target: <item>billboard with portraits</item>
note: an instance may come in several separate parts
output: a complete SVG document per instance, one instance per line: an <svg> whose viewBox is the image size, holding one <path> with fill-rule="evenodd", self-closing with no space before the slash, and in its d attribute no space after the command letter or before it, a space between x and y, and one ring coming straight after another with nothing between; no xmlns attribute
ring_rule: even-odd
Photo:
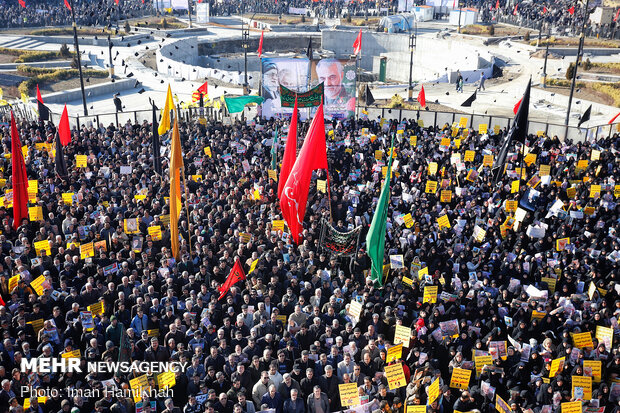
<svg viewBox="0 0 620 413"><path fill-rule="evenodd" d="M261 95L265 100L262 105L262 117L267 118L287 116L290 117L293 108L282 108L280 98L280 85L281 85L291 90L300 92L305 91L309 82L309 69L310 63L308 59L292 58L262 58L262 78Z"/></svg>
<svg viewBox="0 0 620 413"><path fill-rule="evenodd" d="M331 118L342 119L350 117L355 114L356 99L356 70L354 61L327 58L315 61L312 61L310 79L312 87L322 82L324 83L324 110L326 118Z"/></svg>

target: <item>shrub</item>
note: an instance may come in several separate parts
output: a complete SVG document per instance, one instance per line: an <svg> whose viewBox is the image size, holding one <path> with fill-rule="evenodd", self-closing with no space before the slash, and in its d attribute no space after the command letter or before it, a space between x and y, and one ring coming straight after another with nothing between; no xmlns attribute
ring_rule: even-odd
<svg viewBox="0 0 620 413"><path fill-rule="evenodd" d="M612 98L616 107L620 107L620 82L615 83L594 83L592 86L593 89L609 96Z"/></svg>
<svg viewBox="0 0 620 413"><path fill-rule="evenodd" d="M74 56L71 62L71 68L76 69L80 68L79 67L79 62L77 56Z"/></svg>
<svg viewBox="0 0 620 413"><path fill-rule="evenodd" d="M76 69L65 69L43 68L21 65L17 67L18 73L31 77L27 80L23 81L18 87L18 92L29 94L29 91L34 88L37 84L41 85L47 82L66 80L79 76L79 71ZM104 71L89 69L83 70L83 75L87 77L103 78L108 76L108 72Z"/></svg>
<svg viewBox="0 0 620 413"><path fill-rule="evenodd" d="M66 43L63 43L60 48L59 53L61 57L68 57L72 54L71 53Z"/></svg>
<svg viewBox="0 0 620 413"><path fill-rule="evenodd" d="M524 41L529 42L530 40L530 34L528 30L524 35L523 38Z"/></svg>
<svg viewBox="0 0 620 413"><path fill-rule="evenodd" d="M163 29L167 29L168 27L168 23L166 19L167 18L162 18L161 25Z"/></svg>
<svg viewBox="0 0 620 413"><path fill-rule="evenodd" d="M131 32L131 28L129 22L130 21L125 21L124 28L125 33L128 34Z"/></svg>
<svg viewBox="0 0 620 413"><path fill-rule="evenodd" d="M584 61L583 66L584 70L588 71L589 70L592 68L592 64L589 58L588 58Z"/></svg>
<svg viewBox="0 0 620 413"><path fill-rule="evenodd" d="M490 36L494 36L495 34L495 27L494 25L490 25L489 28L488 32Z"/></svg>
<svg viewBox="0 0 620 413"><path fill-rule="evenodd" d="M351 23L352 19L351 15L349 14L348 13L345 20L347 23Z"/></svg>
<svg viewBox="0 0 620 413"><path fill-rule="evenodd" d="M404 104L404 99L401 95L395 94L391 99L387 106L389 108L399 108L403 106Z"/></svg>
<svg viewBox="0 0 620 413"><path fill-rule="evenodd" d="M571 62L568 67L565 76L567 80L572 80L575 68L575 67L574 63Z"/></svg>

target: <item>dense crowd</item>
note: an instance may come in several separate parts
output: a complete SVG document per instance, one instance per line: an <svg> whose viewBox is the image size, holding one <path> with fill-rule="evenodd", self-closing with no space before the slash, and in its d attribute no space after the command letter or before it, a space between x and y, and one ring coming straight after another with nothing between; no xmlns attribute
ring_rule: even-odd
<svg viewBox="0 0 620 413"><path fill-rule="evenodd" d="M0 15L0 28L40 27L45 26L70 26L72 22L71 13L61 0L25 0L27 7L23 7L15 0L0 0L0 7L2 11ZM120 20L139 17L153 12L153 2L149 0L130 0L120 1L120 11L114 1L107 0L91 1L74 1L76 23L81 26L107 26L115 23L120 17Z"/></svg>
<svg viewBox="0 0 620 413"><path fill-rule="evenodd" d="M20 121L17 128L26 151L27 179L39 181L30 206L41 206L41 219L25 220L13 230L9 195L3 196L0 273L0 292L5 305L0 308L0 411L39 413L122 413L133 411L252 413L270 408L277 413L326 413L349 409L339 399L339 384L356 383L359 395L355 412L405 413L408 405L427 405L426 412L493 412L500 397L512 412L557 412L561 403L582 398L591 413L616 413L620 403L620 355L618 351L619 277L619 134L586 143L530 134L524 161L519 143L512 148L506 169L496 184L487 158L496 154L506 132L489 125L489 134L462 125L421 126L415 119L387 121L362 119L327 123L331 202L312 182L302 244L295 246L276 222L282 219L277 199L277 182L269 178L272 138L278 129L278 159L282 159L287 121L180 123L188 195L180 218L181 258L177 261L171 256L167 178L154 173L150 124L82 125L64 151L70 175L58 178L49 144L54 141L55 126ZM100 397L67 397L67 389L126 389L133 374L22 372L19 360L57 356L77 350L82 361L180 361L189 367L176 373L172 396L139 402L102 391ZM372 284L364 241L383 179L386 154L393 135L395 144L383 287ZM362 227L358 248L348 257L333 256L320 242L321 219L331 217L338 232ZM5 189L11 187L10 132L3 122L1 167ZM220 300L217 288L225 280L238 258L247 276ZM388 367L402 362L404 380L397 389L384 373ZM22 392L22 386L63 391L43 401ZM386 357L402 327L408 328L401 354ZM470 381L459 388L450 385L453 372L471 371ZM96 244L94 257L82 257L80 245ZM77 154L88 156L86 168L75 168ZM594 377L591 390L577 379ZM521 181L514 169L524 162ZM40 241L48 241L49 251L41 252ZM161 146L166 149L170 139L165 134ZM156 388L156 376L148 380Z"/></svg>

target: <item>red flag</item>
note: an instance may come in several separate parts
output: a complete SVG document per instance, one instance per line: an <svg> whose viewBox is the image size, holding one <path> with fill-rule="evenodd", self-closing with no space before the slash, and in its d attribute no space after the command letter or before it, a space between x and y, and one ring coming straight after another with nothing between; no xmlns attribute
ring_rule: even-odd
<svg viewBox="0 0 620 413"><path fill-rule="evenodd" d="M362 45L362 31L361 28L356 39L353 44L353 54L357 56L361 51Z"/></svg>
<svg viewBox="0 0 620 413"><path fill-rule="evenodd" d="M37 97L37 101L42 103L43 104L44 102L40 93L40 90L38 84L36 86Z"/></svg>
<svg viewBox="0 0 620 413"><path fill-rule="evenodd" d="M295 163L297 151L297 120L298 118L297 99L296 95L291 121L288 132L286 145L278 184L278 192L277 192L279 199L282 199L281 195L292 168Z"/></svg>
<svg viewBox="0 0 620 413"><path fill-rule="evenodd" d="M513 109L514 114L516 115L521 103L523 99L522 97L516 104Z"/></svg>
<svg viewBox="0 0 620 413"><path fill-rule="evenodd" d="M422 86L417 98L418 101L423 108L426 107L426 103L424 87Z"/></svg>
<svg viewBox="0 0 620 413"><path fill-rule="evenodd" d="M259 58L260 58L262 54L263 42L264 35L264 31L261 31L261 36L259 42L258 50L258 54Z"/></svg>
<svg viewBox="0 0 620 413"><path fill-rule="evenodd" d="M298 157L290 173L282 192L280 204L282 214L290 229L291 235L295 243L299 244L300 236L303 229L303 222L305 214L310 182L313 171L317 169L327 169L327 162L324 117L323 104L321 103L311 124ZM327 185L329 185L329 176L327 176Z"/></svg>
<svg viewBox="0 0 620 413"><path fill-rule="evenodd" d="M516 17L518 10L518 4L515 4L515 7L513 11L513 15L515 15Z"/></svg>
<svg viewBox="0 0 620 413"><path fill-rule="evenodd" d="M21 7L26 8L26 5L25 0L18 0L19 3Z"/></svg>
<svg viewBox="0 0 620 413"><path fill-rule="evenodd" d="M70 11L72 10L72 9L69 2L67 1L69 0L64 0L64 4L66 8Z"/></svg>
<svg viewBox="0 0 620 413"><path fill-rule="evenodd" d="M616 13L614 18L614 22L617 21L618 18L620 14L620 9L618 9Z"/></svg>
<svg viewBox="0 0 620 413"><path fill-rule="evenodd" d="M547 13L548 10L547 10L546 6L543 6L543 14Z"/></svg>
<svg viewBox="0 0 620 413"><path fill-rule="evenodd" d="M119 0L115 0L116 5L119 5Z"/></svg>
<svg viewBox="0 0 620 413"><path fill-rule="evenodd" d="M0 305L5 306L6 306L6 304L0 295Z"/></svg>
<svg viewBox="0 0 620 413"><path fill-rule="evenodd" d="M608 123L609 124L615 123L613 122L620 116L620 112L612 118Z"/></svg>
<svg viewBox="0 0 620 413"><path fill-rule="evenodd" d="M500 1L498 0L496 1L496 5L495 8L498 9L500 8Z"/></svg>
<svg viewBox="0 0 620 413"><path fill-rule="evenodd" d="M206 95L208 94L208 83L206 80L205 83L198 88L197 90L203 94Z"/></svg>
<svg viewBox="0 0 620 413"><path fill-rule="evenodd" d="M453 0L453 4L452 9L455 9L456 7L456 0Z"/></svg>
<svg viewBox="0 0 620 413"><path fill-rule="evenodd" d="M11 112L11 152L12 174L13 204L13 227L16 231L21 224L22 220L28 217L28 211L27 207L28 199L28 181L23 154L22 147L12 110Z"/></svg>
<svg viewBox="0 0 620 413"><path fill-rule="evenodd" d="M570 15L573 15L575 11L575 10L574 6L573 6L569 8L568 11Z"/></svg>
<svg viewBox="0 0 620 413"><path fill-rule="evenodd" d="M220 295L218 301L222 299L227 293L233 285L234 286L237 282L247 279L246 277L238 257L229 275L225 281L218 289Z"/></svg>
<svg viewBox="0 0 620 413"><path fill-rule="evenodd" d="M67 146L71 141L71 131L69 123L67 108L65 104L58 128L58 132L62 146Z"/></svg>

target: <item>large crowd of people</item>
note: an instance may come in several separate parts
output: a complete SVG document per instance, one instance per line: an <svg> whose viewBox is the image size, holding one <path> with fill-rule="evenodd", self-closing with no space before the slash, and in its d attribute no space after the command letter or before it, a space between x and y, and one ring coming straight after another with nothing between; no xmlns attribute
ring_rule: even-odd
<svg viewBox="0 0 620 413"><path fill-rule="evenodd" d="M270 178L272 138L278 130L278 163L282 158L288 121L255 119L244 122L181 122L180 131L187 182L180 220L180 259L174 260L170 247L167 164L169 135L162 136L164 177L154 172L150 124L82 125L64 150L69 176L57 176L53 148L55 125L18 121L18 131L25 150L31 202L31 217L14 228L9 194L1 198L0 313L0 413L123 413L131 411L251 413L272 409L276 413L327 413L350 409L360 413L406 413L416 405L431 413L493 412L501 399L506 413L559 412L563 402L583 400L588 413L616 413L620 398L620 355L618 349L620 229L619 213L620 139L617 133L587 142L571 142L542 134L529 136L525 148L515 143L497 183L490 167L507 132L488 124L488 133L477 133L478 125L423 125L412 119L386 121L363 119L327 122L331 199L312 182L302 241L296 246L281 225L276 181ZM132 397L115 397L113 389L127 389L134 373L40 373L21 369L21 359L61 356L78 350L81 361L179 361L188 367L176 372L172 395L135 402ZM370 263L364 242L384 178L387 152L393 135L395 146L382 287L369 278ZM337 232L362 227L358 245L351 256L336 256L320 242L322 219L331 220ZM2 123L0 169L5 190L11 187L10 134L8 123ZM238 259L247 275L220 300L219 288ZM356 385L359 396L348 406L341 404L339 384ZM23 392L23 388L62 390L46 399ZM101 390L100 397L69 396L68 389ZM384 373L400 363L404 377L398 384ZM453 374L469 373L469 381L453 383ZM87 166L77 168L75 155L87 155ZM95 244L93 257L79 246ZM401 352L388 351L399 341L403 344ZM300 124L300 143L309 124ZM325 180L325 171L316 171L317 178ZM156 374L148 382L157 388Z"/></svg>

